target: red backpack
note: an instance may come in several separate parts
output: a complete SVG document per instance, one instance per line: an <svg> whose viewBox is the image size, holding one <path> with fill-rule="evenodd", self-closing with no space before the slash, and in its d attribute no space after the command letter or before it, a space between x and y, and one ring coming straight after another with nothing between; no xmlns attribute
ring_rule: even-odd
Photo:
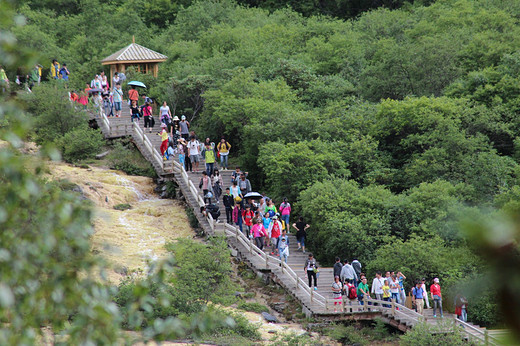
<svg viewBox="0 0 520 346"><path fill-rule="evenodd" d="M357 290L355 286L350 284L348 286L348 298L351 299L356 299L357 297Z"/></svg>

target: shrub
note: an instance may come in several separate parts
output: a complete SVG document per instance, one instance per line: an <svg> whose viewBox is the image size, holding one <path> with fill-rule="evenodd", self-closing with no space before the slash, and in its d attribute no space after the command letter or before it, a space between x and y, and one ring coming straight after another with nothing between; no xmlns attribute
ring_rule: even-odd
<svg viewBox="0 0 520 346"><path fill-rule="evenodd" d="M132 209L132 207L131 205L126 203L121 203L123 204L118 204L113 207L116 210L118 210L122 211Z"/></svg>
<svg viewBox="0 0 520 346"><path fill-rule="evenodd" d="M195 229L199 228L199 222L194 212L193 208L189 207L186 207L186 214L187 214L190 225L193 229Z"/></svg>
<svg viewBox="0 0 520 346"><path fill-rule="evenodd" d="M70 131L87 123L89 118L85 112L75 110L67 96L67 90L59 83L55 83L43 84L35 88L31 94L21 94L21 97L27 107L27 111L35 116L34 123L35 141L39 144L50 143L55 141L63 136Z"/></svg>
<svg viewBox="0 0 520 346"><path fill-rule="evenodd" d="M93 158L101 149L104 143L103 137L99 131L88 128L86 124L75 128L68 132L60 138L56 140L56 144L61 151L63 156L63 159L68 162L75 162L79 160Z"/></svg>
<svg viewBox="0 0 520 346"><path fill-rule="evenodd" d="M238 304L238 309L244 310L247 311L259 313L264 312L269 312L269 310L267 306L254 302L248 303L250 302L242 302Z"/></svg>
<svg viewBox="0 0 520 346"><path fill-rule="evenodd" d="M129 140L119 140L114 143L111 153L107 156L107 160L111 169L121 170L122 171L129 175L134 175L152 177L152 178L156 177L156 172L152 166L133 145Z"/></svg>
<svg viewBox="0 0 520 346"><path fill-rule="evenodd" d="M427 345L472 345L472 343L463 340L463 335L459 328L454 325L452 321L444 321L433 325L422 323L416 325L410 330L400 337L400 345L404 346Z"/></svg>

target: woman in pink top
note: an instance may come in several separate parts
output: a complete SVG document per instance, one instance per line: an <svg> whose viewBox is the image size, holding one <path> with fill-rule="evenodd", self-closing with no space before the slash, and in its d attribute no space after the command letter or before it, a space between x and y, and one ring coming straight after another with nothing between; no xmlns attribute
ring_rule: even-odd
<svg viewBox="0 0 520 346"><path fill-rule="evenodd" d="M282 204L280 205L279 209L281 213L281 218L283 223L284 229L288 230L289 231L291 207L290 202L289 204L286 197L285 197Z"/></svg>
<svg viewBox="0 0 520 346"><path fill-rule="evenodd" d="M439 284L439 279L435 277L434 281L434 285L433 283L430 288L430 293L432 298L433 304L433 314L435 318L436 316L437 318L436 313L437 305L439 308L439 312L440 310L441 317L443 317L442 298L441 292L441 288Z"/></svg>
<svg viewBox="0 0 520 346"><path fill-rule="evenodd" d="M254 236L255 242L258 248L262 249L263 250L264 245L264 241L263 236L267 236L267 232L264 227L262 223L262 219L258 218L257 220L256 218L256 222L251 229L250 234Z"/></svg>

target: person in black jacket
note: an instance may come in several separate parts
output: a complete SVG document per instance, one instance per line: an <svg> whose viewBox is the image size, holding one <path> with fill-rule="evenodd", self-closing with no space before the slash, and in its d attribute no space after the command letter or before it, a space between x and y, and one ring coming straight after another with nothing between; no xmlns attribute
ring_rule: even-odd
<svg viewBox="0 0 520 346"><path fill-rule="evenodd" d="M226 187L226 193L223 197L223 203L225 207L226 213L227 224L232 224L232 212L234 205L234 198L232 194L230 193L230 189Z"/></svg>
<svg viewBox="0 0 520 346"><path fill-rule="evenodd" d="M333 267L333 277L335 278L336 276L340 277L341 271L343 266L339 257L336 257L335 260L336 261Z"/></svg>

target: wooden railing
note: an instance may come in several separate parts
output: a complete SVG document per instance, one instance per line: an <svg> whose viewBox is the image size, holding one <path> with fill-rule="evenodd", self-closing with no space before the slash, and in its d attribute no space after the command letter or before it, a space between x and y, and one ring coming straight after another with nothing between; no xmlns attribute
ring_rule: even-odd
<svg viewBox="0 0 520 346"><path fill-rule="evenodd" d="M143 144L145 149L150 156L161 169L162 172L157 172L160 173L164 172L164 163L162 155L158 151L153 145L149 139L144 133L137 122L133 122L133 129L134 139L136 139L142 144Z"/></svg>

